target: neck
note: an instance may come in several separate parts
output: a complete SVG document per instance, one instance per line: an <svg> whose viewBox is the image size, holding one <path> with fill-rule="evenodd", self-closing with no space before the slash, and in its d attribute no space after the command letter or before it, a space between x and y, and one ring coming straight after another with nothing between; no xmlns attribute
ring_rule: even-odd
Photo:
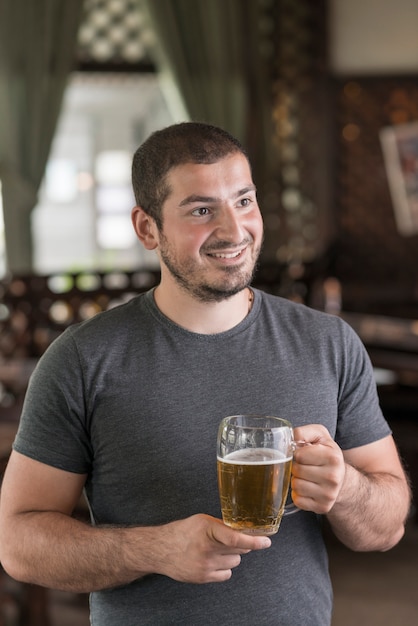
<svg viewBox="0 0 418 626"><path fill-rule="evenodd" d="M245 288L237 294L219 302L202 302L175 285L172 289L161 283L155 290L154 295L157 306L164 315L180 326L192 332L203 334L216 334L229 330L241 322L248 314L251 309L253 300L253 293L249 288Z"/></svg>

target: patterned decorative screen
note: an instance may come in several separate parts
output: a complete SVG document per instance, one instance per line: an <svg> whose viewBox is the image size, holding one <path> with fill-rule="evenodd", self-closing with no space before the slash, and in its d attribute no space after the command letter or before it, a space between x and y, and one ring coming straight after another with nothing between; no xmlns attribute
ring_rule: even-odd
<svg viewBox="0 0 418 626"><path fill-rule="evenodd" d="M77 58L80 65L101 64L124 65L141 64L145 67L152 65L146 49L147 40L151 35L145 25L145 21L141 12L140 3L135 0L85 0L84 19L79 31Z"/></svg>
<svg viewBox="0 0 418 626"><path fill-rule="evenodd" d="M362 311L371 310L379 313L408 314L410 306L416 309L418 277L418 239L416 235L408 237L400 235L396 225L394 208L388 185L388 173L385 165L380 138L381 128L418 121L418 82L416 77L377 77L340 80L335 83L335 109L336 115L335 136L336 140L335 191L335 207L338 220L339 234L335 260L335 274L345 285L344 289L346 305Z"/></svg>
<svg viewBox="0 0 418 626"><path fill-rule="evenodd" d="M268 58L271 94L270 114L273 119L273 135L270 149L275 156L270 163L270 178L263 193L259 195L266 228L264 252L264 261L273 265L279 263L283 270L281 280L284 292L293 291L296 299L304 299L303 292L306 287L306 276L312 265L325 258L332 233L329 201L330 173L326 165L329 159L327 87L326 46L326 2L321 0L278 0L268 3L273 27L271 34L271 42L275 52Z"/></svg>
<svg viewBox="0 0 418 626"><path fill-rule="evenodd" d="M276 130L276 140L280 157L280 170L278 174L281 190L281 215L276 256L281 261L310 261L323 251L327 237L327 208L325 171L320 165L327 157L327 143L324 136L325 90L325 7L323 2L282 0L278 3L277 34L276 78L273 85L275 93L273 113Z"/></svg>

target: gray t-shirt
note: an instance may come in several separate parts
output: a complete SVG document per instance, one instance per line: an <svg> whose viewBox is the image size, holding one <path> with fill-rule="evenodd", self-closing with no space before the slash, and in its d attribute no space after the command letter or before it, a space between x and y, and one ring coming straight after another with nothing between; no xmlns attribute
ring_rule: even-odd
<svg viewBox="0 0 418 626"><path fill-rule="evenodd" d="M343 320L256 290L252 312L232 330L213 335L194 334L174 324L158 311L151 291L64 332L43 355L29 385L15 449L39 461L69 471L88 474L86 491L95 524L138 525L157 525L199 513L220 517L216 472L216 436L219 423L225 415L241 413L263 413L287 418L296 426L313 423L324 424L343 450L368 444L391 433L379 409L371 365L360 340ZM331 621L332 593L319 516L301 511L284 519L270 549L245 555L229 582L199 585L179 583L161 575L152 575L123 587L91 594L92 625L97 626L179 625L278 626L326 626Z"/></svg>

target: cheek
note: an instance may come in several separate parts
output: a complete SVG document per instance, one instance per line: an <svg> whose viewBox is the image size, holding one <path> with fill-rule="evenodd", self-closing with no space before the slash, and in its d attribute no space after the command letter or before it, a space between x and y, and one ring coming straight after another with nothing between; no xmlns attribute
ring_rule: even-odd
<svg viewBox="0 0 418 626"><path fill-rule="evenodd" d="M247 223L247 228L249 232L253 234L256 239L261 239L263 236L264 227L262 218L261 214L258 210L257 213L251 216Z"/></svg>
<svg viewBox="0 0 418 626"><path fill-rule="evenodd" d="M190 253L199 253L200 249L205 246L206 243L210 237L210 233L207 228L202 227L200 228L195 226L191 229L185 228L183 229L181 237L182 248Z"/></svg>
<svg viewBox="0 0 418 626"><path fill-rule="evenodd" d="M173 252L174 250L179 258L183 257L198 256L201 248L203 247L207 239L207 233L199 233L198 229L188 230L187 228L183 228L181 232L175 237L170 238L170 247Z"/></svg>

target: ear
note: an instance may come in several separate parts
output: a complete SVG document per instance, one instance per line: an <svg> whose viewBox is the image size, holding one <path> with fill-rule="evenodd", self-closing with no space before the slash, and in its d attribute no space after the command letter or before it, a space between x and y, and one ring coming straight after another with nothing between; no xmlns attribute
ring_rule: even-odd
<svg viewBox="0 0 418 626"><path fill-rule="evenodd" d="M148 250L153 250L157 248L159 243L158 234L158 229L154 219L149 215L140 207L137 206L132 209L131 217L134 229L138 238L144 247Z"/></svg>

